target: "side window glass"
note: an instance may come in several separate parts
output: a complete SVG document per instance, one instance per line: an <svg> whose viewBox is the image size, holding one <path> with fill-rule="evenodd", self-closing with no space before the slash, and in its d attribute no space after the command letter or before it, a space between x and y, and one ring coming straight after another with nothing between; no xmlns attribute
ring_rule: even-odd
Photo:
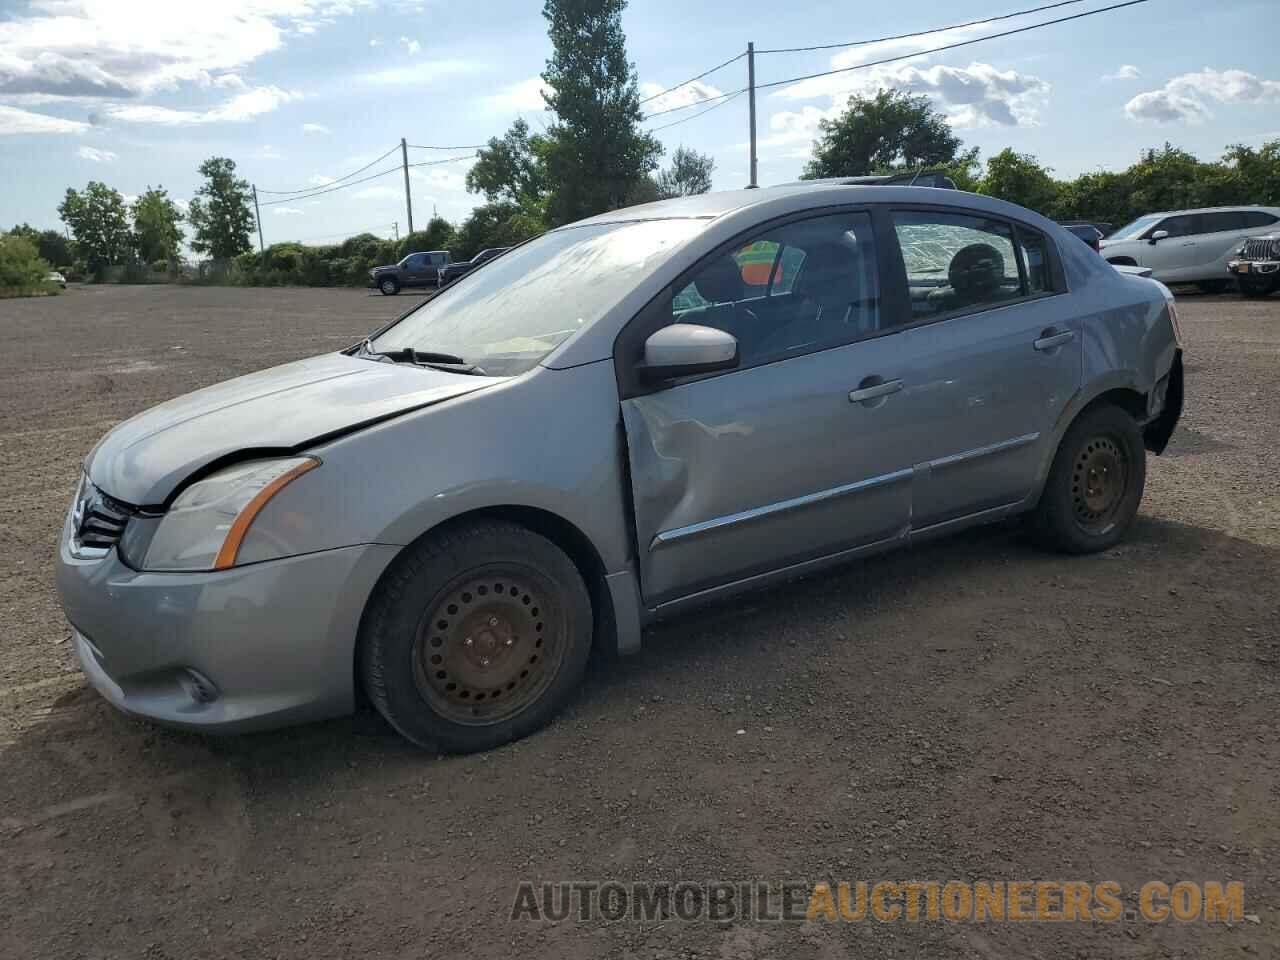
<svg viewBox="0 0 1280 960"><path fill-rule="evenodd" d="M1277 218L1273 215L1260 211L1248 211L1243 214L1245 227L1249 229L1269 226L1277 222Z"/></svg>
<svg viewBox="0 0 1280 960"><path fill-rule="evenodd" d="M879 330L880 310L874 239L869 215L860 213L827 216L786 224L727 253L716 254L675 285L671 306L672 320L709 326L726 331L738 339L741 362L744 367L843 344Z"/></svg>
<svg viewBox="0 0 1280 960"><path fill-rule="evenodd" d="M1019 225L1017 229L1018 250L1023 263L1027 281L1027 293L1033 296L1054 291L1047 246L1048 242L1044 235Z"/></svg>
<svg viewBox="0 0 1280 960"><path fill-rule="evenodd" d="M1155 228L1158 230L1163 230L1167 232L1170 238L1185 237L1197 232L1193 215L1169 217Z"/></svg>
<svg viewBox="0 0 1280 960"><path fill-rule="evenodd" d="M979 309L1022 297L1022 288L1011 230L1007 224L979 216L933 212L898 211L893 214L894 225L906 269L913 319L920 319L961 310Z"/></svg>
<svg viewBox="0 0 1280 960"><path fill-rule="evenodd" d="M1201 232L1208 233L1235 231L1245 229L1245 218L1242 212L1207 213L1201 216L1202 221Z"/></svg>

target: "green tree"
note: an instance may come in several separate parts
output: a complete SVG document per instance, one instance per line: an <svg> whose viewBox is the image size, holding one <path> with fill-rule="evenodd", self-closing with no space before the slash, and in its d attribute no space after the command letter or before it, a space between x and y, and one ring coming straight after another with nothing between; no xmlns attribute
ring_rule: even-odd
<svg viewBox="0 0 1280 960"><path fill-rule="evenodd" d="M75 237L79 253L89 270L95 271L106 265L123 263L128 259L132 245L127 206L120 193L98 181L90 181L82 193L69 187L64 198L57 208L60 217L70 228Z"/></svg>
<svg viewBox="0 0 1280 960"><path fill-rule="evenodd" d="M554 51L542 76L551 90L543 96L558 120L547 132L546 165L550 194L546 211L551 224L561 224L622 206L638 184L656 167L663 148L654 137L638 129L641 115L636 74L628 59L621 19L626 0L546 0L543 11Z"/></svg>
<svg viewBox="0 0 1280 960"><path fill-rule="evenodd" d="M1230 146L1224 154L1223 163L1234 170L1243 192L1251 198L1251 202L1267 205L1280 205L1280 138L1266 142L1257 150L1247 146L1238 144Z"/></svg>
<svg viewBox="0 0 1280 960"><path fill-rule="evenodd" d="M425 229L411 233L401 240L398 249L398 258L413 252L436 250L451 250L455 232L451 223L442 217L436 216L429 220Z"/></svg>
<svg viewBox="0 0 1280 960"><path fill-rule="evenodd" d="M248 182L235 176L235 162L227 158L213 157L201 164L199 172L206 179L189 205L188 219L194 231L190 246L197 252L206 254L216 261L228 260L251 249L251 237L255 224L250 190Z"/></svg>
<svg viewBox="0 0 1280 960"><path fill-rule="evenodd" d="M985 175L979 184L977 192L1021 205L1047 216L1053 216L1060 192L1059 184L1051 177L1049 170L1041 166L1033 155L1016 153L1012 148L1006 148L988 159Z"/></svg>
<svg viewBox="0 0 1280 960"><path fill-rule="evenodd" d="M47 281L50 265L38 256L36 244L25 236L14 233L0 236L0 292L8 294L27 294L40 291L56 292L56 287Z"/></svg>
<svg viewBox="0 0 1280 960"><path fill-rule="evenodd" d="M184 235L179 225L184 219L176 204L170 199L164 188L152 188L148 186L147 190L132 204L134 224L134 242L141 258L148 263L167 261L172 265L176 264Z"/></svg>
<svg viewBox="0 0 1280 960"><path fill-rule="evenodd" d="M851 96L843 113L833 119L820 121L818 138L814 144L814 154L801 175L806 179L862 175L920 167L950 167L964 158L961 140L954 135L944 116L933 108L927 96L910 94L893 89L884 89L870 98L859 95Z"/></svg>
<svg viewBox="0 0 1280 960"><path fill-rule="evenodd" d="M50 229L38 230L28 224L15 225L10 232L10 236L22 236L37 246L38 257L55 266L64 266L73 263L75 256L72 242L62 232Z"/></svg>
<svg viewBox="0 0 1280 960"><path fill-rule="evenodd" d="M711 179L715 164L711 156L680 146L673 152L670 166L660 172L655 179L658 194L665 198L702 194L710 191L712 183Z"/></svg>
<svg viewBox="0 0 1280 960"><path fill-rule="evenodd" d="M537 207L523 207L507 202L496 202L477 207L458 229L455 239L455 255L462 259L469 259L482 249L515 245L545 232L546 226Z"/></svg>
<svg viewBox="0 0 1280 960"><path fill-rule="evenodd" d="M519 117L502 138L490 138L487 146L479 151L476 162L466 176L466 186L470 192L483 193L489 203L504 202L519 204L542 203L548 188L546 160L550 141L544 136L530 133L527 122Z"/></svg>

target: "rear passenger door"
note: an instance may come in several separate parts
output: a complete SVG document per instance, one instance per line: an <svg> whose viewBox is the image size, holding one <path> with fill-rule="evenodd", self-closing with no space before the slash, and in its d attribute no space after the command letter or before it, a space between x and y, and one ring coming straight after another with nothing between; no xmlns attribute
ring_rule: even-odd
<svg viewBox="0 0 1280 960"><path fill-rule="evenodd" d="M901 377L911 426L903 441L910 449L913 467L912 532L1020 502L1032 493L1040 466L1050 450L1052 429L1062 408L1080 386L1082 318L1072 315L1058 253L1050 240L1037 230L976 212L917 208L892 210L891 217L901 256L902 281L908 288L911 315L895 377Z"/></svg>

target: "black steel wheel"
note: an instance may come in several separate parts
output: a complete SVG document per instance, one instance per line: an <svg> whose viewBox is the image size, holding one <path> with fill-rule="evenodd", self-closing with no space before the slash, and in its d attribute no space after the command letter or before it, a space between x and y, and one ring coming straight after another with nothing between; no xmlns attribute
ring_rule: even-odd
<svg viewBox="0 0 1280 960"><path fill-rule="evenodd" d="M362 681L373 705L403 736L422 746L460 753L487 749L527 735L547 723L570 696L584 672L592 641L593 617L588 591L573 561L550 540L524 527L499 520L451 524L407 547L391 565L372 594L361 625L359 647Z"/></svg>
<svg viewBox="0 0 1280 960"><path fill-rule="evenodd" d="M380 290L383 295L388 296L397 294L400 289L400 285L393 277L388 277L380 280L378 285Z"/></svg>
<svg viewBox="0 0 1280 960"><path fill-rule="evenodd" d="M1126 410L1111 404L1103 403L1086 409L1067 430L1058 448L1038 504L1031 518L1038 539L1048 547L1070 553L1087 553L1107 549L1119 541L1135 518L1145 485L1146 452L1138 424Z"/></svg>

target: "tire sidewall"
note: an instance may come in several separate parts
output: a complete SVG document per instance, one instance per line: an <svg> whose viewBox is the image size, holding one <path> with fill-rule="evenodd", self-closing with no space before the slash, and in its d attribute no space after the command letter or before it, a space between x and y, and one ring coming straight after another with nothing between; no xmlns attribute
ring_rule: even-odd
<svg viewBox="0 0 1280 960"><path fill-rule="evenodd" d="M568 698L581 679L590 653L593 621L589 596L575 565L558 547L539 535L519 527L500 524L449 542L445 551L409 547L375 592L361 632L365 686L378 709L402 735L421 746L460 753L484 750L526 736L546 724ZM516 714L492 725L474 726L454 722L434 712L418 689L414 674L414 650L421 620L432 612L461 574L492 563L524 564L556 589L555 602L563 618L566 648L555 675L538 699Z"/></svg>
<svg viewBox="0 0 1280 960"><path fill-rule="evenodd" d="M1037 524L1042 539L1052 546L1070 553L1091 553L1110 548L1122 539L1136 517L1145 487L1146 452L1138 426L1130 414L1115 405L1104 404L1085 411L1068 429L1059 446L1037 512ZM1128 478L1123 500L1112 525L1104 534L1094 534L1084 529L1076 518L1073 499L1073 468L1078 455L1091 439L1100 436L1108 436L1122 447L1128 461Z"/></svg>
<svg viewBox="0 0 1280 960"><path fill-rule="evenodd" d="M383 295L389 296L399 293L399 284L395 281L391 279L385 279L379 282L379 288Z"/></svg>

